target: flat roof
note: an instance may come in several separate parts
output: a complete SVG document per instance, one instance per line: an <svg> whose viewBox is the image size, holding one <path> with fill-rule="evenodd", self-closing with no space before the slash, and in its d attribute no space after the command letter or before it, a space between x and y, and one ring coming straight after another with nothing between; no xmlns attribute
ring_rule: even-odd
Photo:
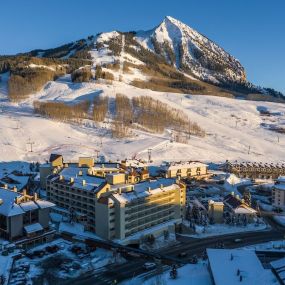
<svg viewBox="0 0 285 285"><path fill-rule="evenodd" d="M240 249L207 249L207 253L209 262L215 285L241 285L239 284L248 285L257 284L262 281L264 276L265 270L262 265L260 261L256 255L254 251L250 250ZM266 284L272 284L265 282ZM239 279L242 278L242 281Z"/></svg>
<svg viewBox="0 0 285 285"><path fill-rule="evenodd" d="M117 193L113 193L112 196L120 202L124 202L126 203L136 199L141 198L171 190L178 189L179 187L176 183L175 179L167 178L162 178L160 179L151 181L147 181L135 184L128 184L114 185L111 187L111 191L117 191L120 187L122 192L121 194ZM132 191L128 191L132 186L133 190ZM163 186L162 190L161 186Z"/></svg>
<svg viewBox="0 0 285 285"><path fill-rule="evenodd" d="M88 175L88 168L83 168L75 166L71 166L64 168L56 177L57 180L61 175L64 179L63 183L70 183L71 178L73 178L74 182L72 183L71 187L75 188L79 188L79 189L91 191L96 189L97 188L106 181L104 178Z"/></svg>
<svg viewBox="0 0 285 285"><path fill-rule="evenodd" d="M167 163L161 167L165 168L164 169L170 170L174 170L184 168L204 167L205 167L209 166L208 165L198 161L187 161L183 162L183 161L181 162L173 162Z"/></svg>

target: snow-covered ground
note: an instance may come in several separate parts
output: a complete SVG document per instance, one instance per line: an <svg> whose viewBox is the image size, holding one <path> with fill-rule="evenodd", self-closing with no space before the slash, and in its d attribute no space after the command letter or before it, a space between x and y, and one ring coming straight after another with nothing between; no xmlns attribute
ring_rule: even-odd
<svg viewBox="0 0 285 285"><path fill-rule="evenodd" d="M171 279L170 277L169 270L160 275L156 276L150 278L143 282L143 278L138 277L131 280L126 281L121 284L124 285L157 285L155 284L172 285L213 285L209 271L206 263L200 263L196 264L188 264L180 268L176 271L178 272L177 279Z"/></svg>
<svg viewBox="0 0 285 285"><path fill-rule="evenodd" d="M30 280L41 278L46 278L44 284L51 284L49 279L53 277L59 280L63 279L76 278L84 273L98 270L108 264L115 262L120 263L125 262L125 260L119 256L115 257L113 252L98 248L94 251L88 254L76 254L71 252L70 250L72 243L62 239L58 239L46 244L40 245L32 249L32 251L39 250L44 250L48 246L56 245L60 248L57 253L45 255L44 257L38 257L31 259L24 257L16 261L14 268L18 268L22 264L28 263L31 267L27 276ZM84 248L84 244L77 244L80 246Z"/></svg>
<svg viewBox="0 0 285 285"><path fill-rule="evenodd" d="M95 155L95 150L99 150L105 158L115 160L130 157L136 154L138 158L147 159L147 149L152 147L152 158L156 163L165 160L200 160L208 162L223 162L227 159L269 162L277 162L284 161L285 136L280 134L278 144L276 134L260 126L262 119L259 114L258 108L263 105L270 111L279 113L279 122L285 120L284 113L285 109L283 104L248 101L231 99L211 96L186 95L153 91L141 89L131 86L124 82L115 81L111 84L90 82L86 83L72 83L69 76L65 76L54 82L49 82L41 91L20 103L10 103L7 99L7 82L8 74L2 76L0 86L0 131L2 135L0 139L0 160L4 161L19 160L34 161L38 160L43 161L48 158L51 152L56 152L64 154L66 160L75 159L79 156ZM52 100L72 102L94 97L100 94L114 98L117 93L122 93L130 97L144 95L150 96L185 112L191 120L196 122L205 129L207 134L205 138L191 137L188 144L170 143L170 133L160 134L152 134L134 130L132 137L119 140L113 140L107 130L109 124L105 123L99 126L89 122L81 126L64 123L43 118L33 114L32 104L34 100ZM29 152L29 140L34 142L33 152Z"/></svg>
<svg viewBox="0 0 285 285"><path fill-rule="evenodd" d="M266 224L262 223L258 224L252 223L245 226L235 226L223 224L208 225L207 227L195 225L196 234L180 234L183 236L188 236L196 238L202 238L227 234L244 232L259 231L263 231L268 229L268 227Z"/></svg>

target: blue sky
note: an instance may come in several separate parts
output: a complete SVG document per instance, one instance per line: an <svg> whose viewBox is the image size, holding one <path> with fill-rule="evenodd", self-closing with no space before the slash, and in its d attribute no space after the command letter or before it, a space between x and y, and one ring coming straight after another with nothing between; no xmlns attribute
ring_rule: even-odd
<svg viewBox="0 0 285 285"><path fill-rule="evenodd" d="M11 0L0 2L0 54L12 54L39 48L50 48L100 32L117 29L123 31L149 29L159 24L166 15L177 18L200 32L217 43L234 56L239 59L246 70L248 79L256 84L277 89L285 93L285 0L279 0L175 0L119 0L98 1L86 0Z"/></svg>

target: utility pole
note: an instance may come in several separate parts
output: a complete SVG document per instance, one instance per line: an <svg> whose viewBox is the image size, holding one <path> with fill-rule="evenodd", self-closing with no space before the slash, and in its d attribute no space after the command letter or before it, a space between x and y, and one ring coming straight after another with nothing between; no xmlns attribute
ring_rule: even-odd
<svg viewBox="0 0 285 285"><path fill-rule="evenodd" d="M248 154L250 154L250 151L251 147L249 145L248 150Z"/></svg>
<svg viewBox="0 0 285 285"><path fill-rule="evenodd" d="M33 144L34 146L35 142L31 141L30 137L27 143L29 146L30 144L30 152L33 152Z"/></svg>
<svg viewBox="0 0 285 285"><path fill-rule="evenodd" d="M150 163L151 161L151 153L152 149L149 148L148 151L148 159Z"/></svg>

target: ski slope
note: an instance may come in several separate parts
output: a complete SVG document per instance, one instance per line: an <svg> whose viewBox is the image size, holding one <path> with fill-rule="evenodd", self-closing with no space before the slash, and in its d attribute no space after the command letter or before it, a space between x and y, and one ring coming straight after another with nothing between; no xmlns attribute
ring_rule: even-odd
<svg viewBox="0 0 285 285"><path fill-rule="evenodd" d="M116 160L134 157L147 159L147 149L151 148L153 162L160 162L164 160L199 160L207 162L223 162L227 160L238 160L272 162L285 162L285 136L265 129L260 125L264 120L260 115L258 109L265 108L279 115L265 119L270 121L275 120L280 125L285 123L285 108L283 104L274 103L249 101L202 95L186 95L171 93L159 92L133 87L124 82L115 81L111 84L93 82L85 83L72 83L69 76L65 76L54 82L48 82L42 90L20 103L12 103L7 100L7 83L8 75L4 75L0 84L0 161L45 161L52 152L62 153L69 160L74 160L79 156L95 156L97 151L106 159ZM134 130L131 137L120 140L116 140L111 138L108 122L97 124L88 121L79 126L46 119L33 114L33 100L50 101L79 102L80 100L91 99L95 96L109 96L111 101L117 93L122 93L130 97L146 95L165 103L186 113L192 121L197 122L207 133L206 138L201 138L192 136L187 144L171 143L169 133L159 134L152 134ZM30 152L29 141L33 143L33 152Z"/></svg>

